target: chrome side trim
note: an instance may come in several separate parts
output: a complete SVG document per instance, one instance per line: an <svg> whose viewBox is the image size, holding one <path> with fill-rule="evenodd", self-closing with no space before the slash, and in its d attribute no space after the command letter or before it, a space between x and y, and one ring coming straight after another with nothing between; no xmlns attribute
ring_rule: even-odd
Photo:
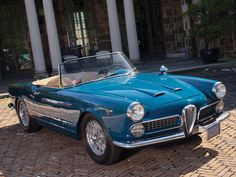
<svg viewBox="0 0 236 177"><path fill-rule="evenodd" d="M44 118L44 116L47 117L47 115L42 113L37 112L33 110L29 110L29 112L36 116L41 117L43 116ZM60 119L59 119L55 117L50 117L50 118L55 120L58 121L72 125L75 125L73 122L67 121ZM41 118L42 121L46 122L48 121L45 121L42 119Z"/></svg>
<svg viewBox="0 0 236 177"><path fill-rule="evenodd" d="M68 109L66 109L58 107L52 107L54 106L44 104L29 100L28 98L24 97L23 99L25 102L30 115L33 116L38 116L43 115L47 117L59 119L63 121L70 122L74 123L75 125L78 121L80 116L80 110ZM64 101L63 103L65 103Z"/></svg>
<svg viewBox="0 0 236 177"><path fill-rule="evenodd" d="M199 126L199 132L201 133L205 131L209 128L221 122L230 116L230 113L228 112L224 112L216 119L217 120L212 123L205 126Z"/></svg>
<svg viewBox="0 0 236 177"><path fill-rule="evenodd" d="M199 117L202 110L207 108L215 104L217 104L222 100L218 100L218 101L205 106L199 109L197 116L197 120L199 121Z"/></svg>
<svg viewBox="0 0 236 177"><path fill-rule="evenodd" d="M179 132L181 133L176 133L176 134L163 137L159 137L154 139L148 140L142 140L134 142L120 143L122 142L113 141L113 144L120 147L124 148L129 149L145 146L155 144L171 141L179 139L185 138L185 133L183 132Z"/></svg>
<svg viewBox="0 0 236 177"><path fill-rule="evenodd" d="M46 98L41 98L41 101L46 103L50 103L56 105L60 105L60 101L55 100Z"/></svg>

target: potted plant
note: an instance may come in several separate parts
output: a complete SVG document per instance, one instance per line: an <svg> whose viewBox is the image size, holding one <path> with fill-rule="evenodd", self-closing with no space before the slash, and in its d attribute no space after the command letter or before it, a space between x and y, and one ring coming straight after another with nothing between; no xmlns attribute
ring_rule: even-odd
<svg viewBox="0 0 236 177"><path fill-rule="evenodd" d="M192 18L192 23L190 29L190 33L192 36L200 38L204 44L204 48L200 50L201 57L205 63L210 63L217 62L220 54L219 46L215 47L214 45L218 39L227 35L232 35L232 33L235 29L236 25L235 26L236 20L236 0L200 0L198 3L190 5L188 10L185 14Z"/></svg>

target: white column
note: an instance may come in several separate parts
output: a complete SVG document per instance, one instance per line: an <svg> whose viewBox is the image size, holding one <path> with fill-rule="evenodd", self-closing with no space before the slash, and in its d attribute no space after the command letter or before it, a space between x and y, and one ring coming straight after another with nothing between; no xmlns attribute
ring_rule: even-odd
<svg viewBox="0 0 236 177"><path fill-rule="evenodd" d="M54 11L52 0L43 0L43 5L45 17L46 22L46 26L48 37L49 48L50 52L51 60L53 71L57 71L59 63L63 62L62 61L62 60L59 41L57 28Z"/></svg>
<svg viewBox="0 0 236 177"><path fill-rule="evenodd" d="M33 54L34 64L35 72L36 76L37 74L46 73L46 70L44 56L41 38L38 21L35 4L34 0L25 0L25 5L27 18L29 31L31 43L32 52Z"/></svg>
<svg viewBox="0 0 236 177"><path fill-rule="evenodd" d="M140 55L138 43L138 39L137 32L135 16L133 0L124 0L124 5L125 17L126 23L127 37L128 41L129 55L131 60L135 61L140 59Z"/></svg>
<svg viewBox="0 0 236 177"><path fill-rule="evenodd" d="M109 21L110 37L111 39L112 51L115 52L119 51L122 52L122 45L121 40L120 29L119 24L117 11L116 0L106 0L107 4L108 17Z"/></svg>

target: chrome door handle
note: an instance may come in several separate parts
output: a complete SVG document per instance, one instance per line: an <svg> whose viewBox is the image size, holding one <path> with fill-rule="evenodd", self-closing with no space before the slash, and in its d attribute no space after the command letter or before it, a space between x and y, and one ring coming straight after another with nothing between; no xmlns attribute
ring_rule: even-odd
<svg viewBox="0 0 236 177"><path fill-rule="evenodd" d="M41 93L37 91L35 92L34 93L35 96L40 94Z"/></svg>

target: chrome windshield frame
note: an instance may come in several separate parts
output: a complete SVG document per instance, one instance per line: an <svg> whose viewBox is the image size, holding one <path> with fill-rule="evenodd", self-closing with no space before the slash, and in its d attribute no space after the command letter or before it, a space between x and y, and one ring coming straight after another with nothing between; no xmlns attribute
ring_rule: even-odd
<svg viewBox="0 0 236 177"><path fill-rule="evenodd" d="M82 60L87 59L94 57L100 57L104 56L117 54L121 54L130 66L132 68L131 72L129 72L127 73L114 76L101 78L94 80L93 80L79 84L77 85L82 85L93 82L105 79L112 78L114 77L127 75L133 73L134 70L136 70L136 66L135 68L133 65L126 55L122 52L113 52L111 53L107 53L95 55L89 56L78 58L68 60L63 62L58 65L59 82L59 88L66 88L68 87L63 87L62 82L62 66L67 63L74 61Z"/></svg>

